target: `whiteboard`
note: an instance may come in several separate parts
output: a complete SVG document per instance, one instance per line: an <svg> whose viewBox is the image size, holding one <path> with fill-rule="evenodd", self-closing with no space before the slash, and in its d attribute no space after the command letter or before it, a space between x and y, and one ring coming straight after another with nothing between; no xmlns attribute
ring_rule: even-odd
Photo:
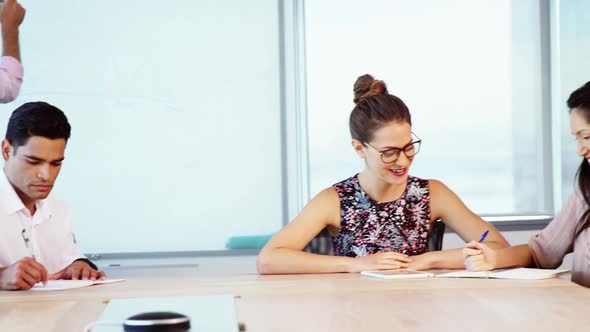
<svg viewBox="0 0 590 332"><path fill-rule="evenodd" d="M53 193L63 199L73 211L73 222L78 244L84 252L107 253L220 250L229 236L271 233L282 226L280 75L278 11L277 1L263 0L157 1L153 0L119 1L23 1L27 14L21 30L21 48L25 74L21 94L15 102L0 106L0 129L4 135L9 114L24 102L42 100L55 105L66 113L72 126L72 137L68 144L62 170Z"/></svg>

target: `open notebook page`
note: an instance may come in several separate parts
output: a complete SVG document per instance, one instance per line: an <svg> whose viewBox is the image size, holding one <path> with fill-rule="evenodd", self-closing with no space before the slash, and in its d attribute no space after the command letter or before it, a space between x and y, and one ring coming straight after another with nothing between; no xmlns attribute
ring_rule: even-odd
<svg viewBox="0 0 590 332"><path fill-rule="evenodd" d="M533 280L551 278L569 272L569 270L556 270L548 269L526 268L515 268L511 269L507 269L488 271L484 271L476 272L464 270L440 274L436 275L436 277L443 278L487 278L510 279L524 279Z"/></svg>
<svg viewBox="0 0 590 332"><path fill-rule="evenodd" d="M96 281L88 280L48 280L46 285L39 283L36 284L29 290L34 291L47 291L62 290L79 288L102 284L112 283L124 281L126 279L107 279L105 280L94 280Z"/></svg>

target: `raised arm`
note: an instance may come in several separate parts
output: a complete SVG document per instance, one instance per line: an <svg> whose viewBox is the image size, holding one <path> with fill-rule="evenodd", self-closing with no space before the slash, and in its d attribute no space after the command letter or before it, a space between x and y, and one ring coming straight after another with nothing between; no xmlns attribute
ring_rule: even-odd
<svg viewBox="0 0 590 332"><path fill-rule="evenodd" d="M332 188L328 188L319 193L316 197L312 199L296 218L272 238L260 252L257 261L257 269L260 274L285 274L318 273L357 272L365 270L394 269L405 267L409 259L406 255L392 252L380 253L357 258L311 254L303 251L304 247L318 234L326 227L338 229L340 225L340 202L337 192Z"/></svg>
<svg viewBox="0 0 590 332"><path fill-rule="evenodd" d="M2 30L3 48L3 56L11 56L21 62L20 54L19 39L19 27L24 18L25 12L24 8L15 0L6 0L3 6L0 18Z"/></svg>
<svg viewBox="0 0 590 332"><path fill-rule="evenodd" d="M504 248L510 246L504 238L493 225L485 221L466 207L456 194L438 180L429 180L431 216L432 221L440 219L448 226L452 229L466 242L475 241L479 240L481 234L487 230L490 231L484 242L491 248ZM446 268L464 268L464 263L462 253L462 248L448 250L431 252L414 257L414 262L408 267L417 269Z"/></svg>
<svg viewBox="0 0 590 332"><path fill-rule="evenodd" d="M23 68L21 64L21 59L19 41L19 27L24 17L25 11L16 0L6 0L1 11L0 15L2 38L2 56L0 59L0 102L5 103L10 102L17 98L22 83L23 73Z"/></svg>

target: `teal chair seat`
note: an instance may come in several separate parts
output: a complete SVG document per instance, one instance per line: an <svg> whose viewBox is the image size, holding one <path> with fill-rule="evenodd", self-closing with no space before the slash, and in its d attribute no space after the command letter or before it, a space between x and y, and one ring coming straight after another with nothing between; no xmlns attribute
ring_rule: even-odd
<svg viewBox="0 0 590 332"><path fill-rule="evenodd" d="M275 234L267 234L265 235L256 235L236 236L232 236L228 238L225 245L227 249L262 249L265 245L272 237Z"/></svg>

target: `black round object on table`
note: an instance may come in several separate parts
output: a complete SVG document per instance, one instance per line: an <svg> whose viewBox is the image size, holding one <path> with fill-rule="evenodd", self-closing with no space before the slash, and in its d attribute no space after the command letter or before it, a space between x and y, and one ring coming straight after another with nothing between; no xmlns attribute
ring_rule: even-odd
<svg viewBox="0 0 590 332"><path fill-rule="evenodd" d="M126 319L123 324L125 332L185 332L190 330L190 318L182 314L174 312L147 312L132 316Z"/></svg>

